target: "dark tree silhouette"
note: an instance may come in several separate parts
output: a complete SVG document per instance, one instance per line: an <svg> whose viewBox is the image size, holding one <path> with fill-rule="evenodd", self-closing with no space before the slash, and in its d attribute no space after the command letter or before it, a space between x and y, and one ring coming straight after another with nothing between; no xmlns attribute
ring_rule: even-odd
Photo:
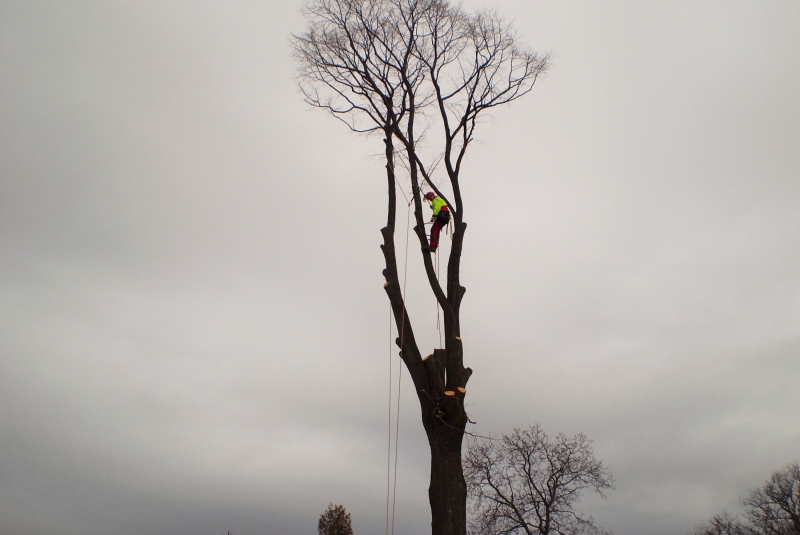
<svg viewBox="0 0 800 535"><path fill-rule="evenodd" d="M387 223L383 229L384 287L392 307L401 355L414 383L431 452L430 498L433 535L466 535L466 491L461 462L461 447L467 416L464 410L465 387L473 370L464 366L459 309L466 289L461 285L460 266L466 224L460 179L465 156L481 118L488 110L513 101L530 91L547 64L548 59L520 46L510 25L492 11L470 14L444 0L312 0L304 10L309 23L306 32L293 38L294 53L299 65L300 85L307 102L341 120L354 132L379 134L383 139L388 192ZM398 272L395 242L397 183L408 182L414 210L415 229L428 282L444 316L444 346L423 359L406 306ZM444 284L437 278L433 255L428 246L423 215L422 188L431 190L447 201L455 223Z"/></svg>
<svg viewBox="0 0 800 535"><path fill-rule="evenodd" d="M603 495L603 490L612 488L613 478L601 462L594 457L591 441L581 433L571 438L559 433L552 441L537 424L525 430L518 429L498 440L485 438L471 441L464 463L473 517L472 528L476 534L576 535L604 533L594 523L592 518L579 515L575 509L582 492L588 489Z"/></svg>
<svg viewBox="0 0 800 535"><path fill-rule="evenodd" d="M318 535L353 535L350 514L346 512L345 508L341 505L335 505L331 503L325 512L321 514L318 523Z"/></svg>
<svg viewBox="0 0 800 535"><path fill-rule="evenodd" d="M784 470L773 473L771 477L762 488L752 491L749 497L742 501L746 509L746 516L752 525L762 532L768 535L800 535L800 465L796 462L787 466Z"/></svg>
<svg viewBox="0 0 800 535"><path fill-rule="evenodd" d="M721 514L714 516L708 523L701 526L693 533L696 535L758 535L758 532L751 526L743 522L740 518L725 511Z"/></svg>
<svg viewBox="0 0 800 535"><path fill-rule="evenodd" d="M783 470L773 473L763 487L752 491L748 497L741 501L745 508L743 518L724 512L714 517L695 531L695 535L800 535L800 464L794 462L786 466Z"/></svg>

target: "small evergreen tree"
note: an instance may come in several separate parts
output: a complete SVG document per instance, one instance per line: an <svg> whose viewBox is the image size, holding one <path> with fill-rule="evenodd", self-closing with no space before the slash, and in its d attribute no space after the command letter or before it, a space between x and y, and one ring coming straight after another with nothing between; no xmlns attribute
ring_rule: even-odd
<svg viewBox="0 0 800 535"><path fill-rule="evenodd" d="M326 511L320 517L318 524L318 535L353 535L350 514L346 512L345 508L341 505L335 505L330 503Z"/></svg>

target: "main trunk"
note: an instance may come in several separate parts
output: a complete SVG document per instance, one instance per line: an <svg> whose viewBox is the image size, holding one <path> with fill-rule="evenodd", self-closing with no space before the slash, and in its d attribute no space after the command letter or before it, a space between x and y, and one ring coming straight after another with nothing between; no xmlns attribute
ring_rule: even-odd
<svg viewBox="0 0 800 535"><path fill-rule="evenodd" d="M431 453L431 476L429 490L429 497L432 519L432 535L466 535L466 486L463 474L461 456L461 433L449 428L445 428L428 436Z"/></svg>
<svg viewBox="0 0 800 535"><path fill-rule="evenodd" d="M464 428L468 420L464 408L465 385L471 370L451 366L451 371L447 370L447 363L460 362L460 340L453 338L457 350L437 349L423 361L427 390L419 395L423 423L431 451L431 473L429 491L433 535L466 535L466 501L467 491L463 474L461 452Z"/></svg>

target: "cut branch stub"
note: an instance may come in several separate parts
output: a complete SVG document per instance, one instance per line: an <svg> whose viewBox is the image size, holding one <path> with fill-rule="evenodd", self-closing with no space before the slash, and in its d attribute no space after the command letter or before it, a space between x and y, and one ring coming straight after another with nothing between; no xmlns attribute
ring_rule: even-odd
<svg viewBox="0 0 800 535"><path fill-rule="evenodd" d="M433 353L423 361L431 388L433 390L432 394L436 395L444 390L445 386L445 366L446 350L442 349L435 349Z"/></svg>
<svg viewBox="0 0 800 535"><path fill-rule="evenodd" d="M466 385L470 378L473 372L472 368L466 367L463 371L461 375L461 380L458 382L460 383L459 390L464 389L464 392L466 392Z"/></svg>

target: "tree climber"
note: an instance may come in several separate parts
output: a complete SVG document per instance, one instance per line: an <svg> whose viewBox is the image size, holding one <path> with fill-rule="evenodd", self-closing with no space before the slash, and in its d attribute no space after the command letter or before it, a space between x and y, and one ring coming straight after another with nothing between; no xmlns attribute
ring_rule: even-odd
<svg viewBox="0 0 800 535"><path fill-rule="evenodd" d="M431 191L424 196L430 203L433 213L431 220L433 224L431 229L430 240L430 251L435 252L438 246L439 237L441 229L449 223L450 219L450 212L446 202Z"/></svg>

